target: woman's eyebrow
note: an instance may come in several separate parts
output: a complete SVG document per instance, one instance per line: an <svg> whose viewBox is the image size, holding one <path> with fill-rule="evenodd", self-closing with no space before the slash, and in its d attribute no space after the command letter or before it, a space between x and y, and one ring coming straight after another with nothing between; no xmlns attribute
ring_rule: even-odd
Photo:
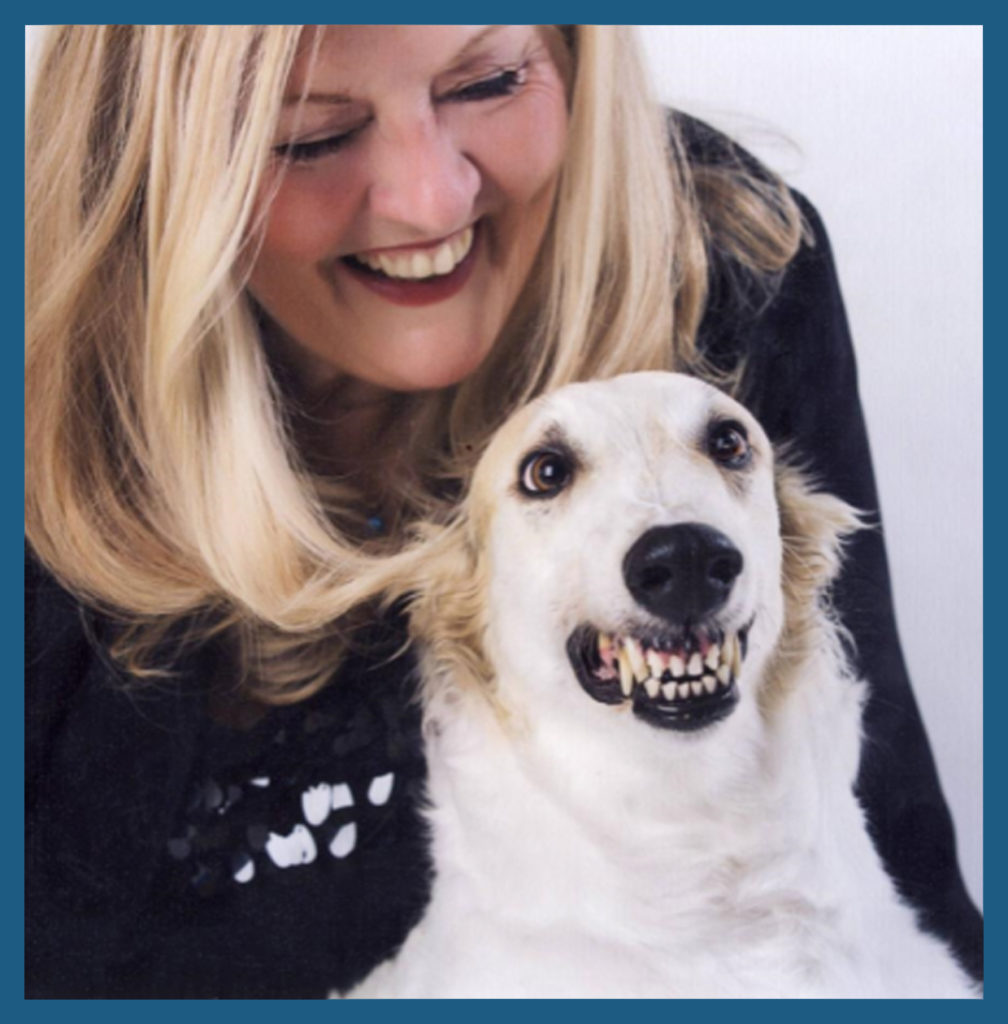
<svg viewBox="0 0 1008 1024"><path fill-rule="evenodd" d="M455 65L469 57L472 51L476 49L487 37L499 31L505 27L504 25L491 25L485 27L470 37L457 53L448 61L448 65Z"/></svg>
<svg viewBox="0 0 1008 1024"><path fill-rule="evenodd" d="M282 105L287 106L303 103L332 104L345 104L354 102L352 97L340 92L312 92L305 94L295 92L283 98ZM485 27L477 32L465 42L458 52L447 61L445 66L453 67L465 61L483 42L487 38L505 27L504 25L491 25Z"/></svg>

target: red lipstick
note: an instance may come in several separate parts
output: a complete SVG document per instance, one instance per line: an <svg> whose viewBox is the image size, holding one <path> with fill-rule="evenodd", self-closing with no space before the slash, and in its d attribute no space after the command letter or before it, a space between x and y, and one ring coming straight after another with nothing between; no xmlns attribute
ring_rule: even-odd
<svg viewBox="0 0 1008 1024"><path fill-rule="evenodd" d="M406 306L421 306L443 301L455 295L464 287L472 273L480 240L479 226L474 224L474 237L468 253L449 273L424 279L404 279L394 278L365 266L351 257L341 260L341 264L357 282L394 304Z"/></svg>

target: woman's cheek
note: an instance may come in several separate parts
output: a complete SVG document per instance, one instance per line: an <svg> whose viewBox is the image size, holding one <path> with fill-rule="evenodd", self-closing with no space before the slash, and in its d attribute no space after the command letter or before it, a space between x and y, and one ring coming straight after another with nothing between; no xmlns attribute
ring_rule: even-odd
<svg viewBox="0 0 1008 1024"><path fill-rule="evenodd" d="M264 234L263 248L274 255L313 262L348 253L345 237L353 218L349 182L335 171L320 166L307 169L292 168L283 179L270 204Z"/></svg>
<svg viewBox="0 0 1008 1024"><path fill-rule="evenodd" d="M555 91L545 89L526 97L524 106L513 111L503 111L492 132L487 132L481 165L492 176L495 184L513 199L534 199L543 188L553 184L562 164L566 150L567 130L567 115L563 93L558 81Z"/></svg>

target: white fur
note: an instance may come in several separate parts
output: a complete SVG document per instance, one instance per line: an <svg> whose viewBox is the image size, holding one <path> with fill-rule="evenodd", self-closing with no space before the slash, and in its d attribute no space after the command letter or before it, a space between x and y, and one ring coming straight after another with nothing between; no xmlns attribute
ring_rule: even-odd
<svg viewBox="0 0 1008 1024"><path fill-rule="evenodd" d="M379 967L352 996L691 997L965 997L972 985L943 944L921 931L879 863L851 788L858 765L861 683L851 677L829 618L815 593L809 627L788 604L789 574L816 573L799 547L789 563L781 538L784 498L770 445L751 415L718 391L684 376L652 373L565 388L517 413L498 434L479 465L462 526L444 539L413 619L424 654L424 702L435 876L430 907L397 956ZM735 629L755 614L736 710L727 719L690 734L654 728L629 712L590 700L576 680L564 649L567 636L582 621L612 631L650 618L633 600L620 574L625 552L650 526L701 521L725 533L744 555L744 566L720 619ZM559 431L577 449L581 466L570 486L555 498L529 501L515 487L522 456ZM823 551L817 589L825 587L840 536L856 524L851 512L834 499L791 488L806 503L791 516ZM743 486L705 453L704 426L716 412L745 424L755 453ZM439 621L459 619L443 634Z"/></svg>

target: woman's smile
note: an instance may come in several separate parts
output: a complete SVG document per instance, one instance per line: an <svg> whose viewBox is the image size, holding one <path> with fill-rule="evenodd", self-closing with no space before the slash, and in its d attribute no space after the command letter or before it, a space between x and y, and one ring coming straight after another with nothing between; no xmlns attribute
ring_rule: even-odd
<svg viewBox="0 0 1008 1024"><path fill-rule="evenodd" d="M477 257L476 227L470 226L450 237L421 246L411 245L374 250L343 258L341 262L346 271L355 277L360 283L388 301L405 306L416 306L443 301L459 292L468 282Z"/></svg>
<svg viewBox="0 0 1008 1024"><path fill-rule="evenodd" d="M488 355L526 283L551 213L567 137L566 85L555 31L532 26L334 26L307 31L287 88L263 199L269 208L248 287L277 328L296 374L308 390L345 377L392 391L417 391L453 385L471 375Z"/></svg>

